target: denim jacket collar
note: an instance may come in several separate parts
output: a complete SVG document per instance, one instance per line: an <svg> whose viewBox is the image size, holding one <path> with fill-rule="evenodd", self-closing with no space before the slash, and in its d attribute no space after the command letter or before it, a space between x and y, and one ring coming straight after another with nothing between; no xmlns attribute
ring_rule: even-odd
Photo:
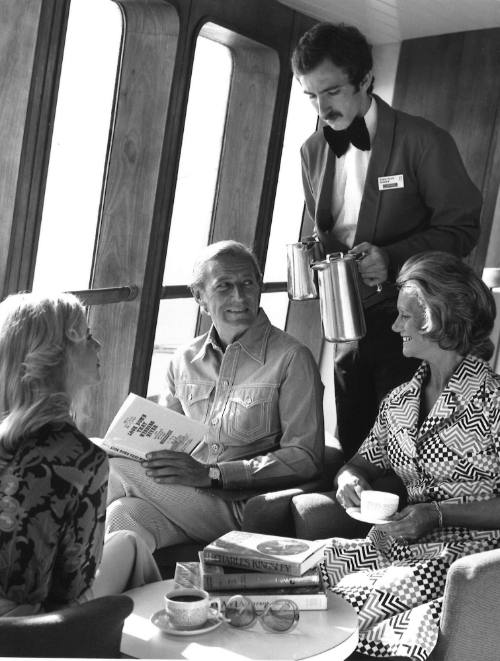
<svg viewBox="0 0 500 661"><path fill-rule="evenodd" d="M265 358L268 341L271 330L271 324L266 314L262 308L259 308L258 314L254 322L239 339L227 346L230 347L239 344L244 351L253 359L262 364L265 362ZM204 358L210 348L217 353L222 354L224 353L219 343L217 333L213 323L198 353L193 357L193 361Z"/></svg>

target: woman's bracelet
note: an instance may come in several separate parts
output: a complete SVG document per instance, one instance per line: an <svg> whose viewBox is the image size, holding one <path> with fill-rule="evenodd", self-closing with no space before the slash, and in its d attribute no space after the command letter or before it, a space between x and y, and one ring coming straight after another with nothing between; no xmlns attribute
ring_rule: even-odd
<svg viewBox="0 0 500 661"><path fill-rule="evenodd" d="M432 501L433 506L436 510L438 517L438 528L443 528L443 513L441 509L440 504L436 501Z"/></svg>

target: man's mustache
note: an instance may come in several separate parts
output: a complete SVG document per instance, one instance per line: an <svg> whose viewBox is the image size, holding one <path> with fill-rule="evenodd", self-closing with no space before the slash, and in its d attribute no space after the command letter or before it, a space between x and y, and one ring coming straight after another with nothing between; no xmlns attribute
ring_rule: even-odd
<svg viewBox="0 0 500 661"><path fill-rule="evenodd" d="M324 120L329 121L331 121L342 117L343 116L341 113L331 112L324 116Z"/></svg>

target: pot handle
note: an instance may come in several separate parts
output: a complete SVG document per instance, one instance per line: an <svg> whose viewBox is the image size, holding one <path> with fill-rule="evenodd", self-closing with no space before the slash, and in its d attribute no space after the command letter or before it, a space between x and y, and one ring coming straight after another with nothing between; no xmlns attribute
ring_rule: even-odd
<svg viewBox="0 0 500 661"><path fill-rule="evenodd" d="M366 257L368 253L365 251L361 251L363 252L355 253L349 253L354 255L356 261L360 261ZM382 283L380 283L376 285L376 289L377 293L381 293L383 287Z"/></svg>
<svg viewBox="0 0 500 661"><path fill-rule="evenodd" d="M339 251L339 252L330 253L326 255L326 260L327 262L334 258L335 260L339 260L343 259L347 257L352 258L356 261L360 261L367 256L368 253L365 251L357 253L352 253Z"/></svg>
<svg viewBox="0 0 500 661"><path fill-rule="evenodd" d="M323 261L313 262L309 265L311 269L316 271L323 270L327 269L329 267L329 263L325 261L321 260Z"/></svg>

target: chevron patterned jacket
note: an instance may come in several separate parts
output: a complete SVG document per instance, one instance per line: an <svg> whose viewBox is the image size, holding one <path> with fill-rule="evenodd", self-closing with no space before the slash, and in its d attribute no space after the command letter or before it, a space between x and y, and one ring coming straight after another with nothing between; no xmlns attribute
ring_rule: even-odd
<svg viewBox="0 0 500 661"><path fill-rule="evenodd" d="M378 418L369 436L360 449L360 453L373 464L386 468L392 467L407 486L409 502L422 502L432 500L455 500L459 502L488 499L500 494L500 376L494 373L486 362L469 354L459 365L422 425L418 427L421 388L430 367L424 362L410 381L393 390L383 402Z"/></svg>

